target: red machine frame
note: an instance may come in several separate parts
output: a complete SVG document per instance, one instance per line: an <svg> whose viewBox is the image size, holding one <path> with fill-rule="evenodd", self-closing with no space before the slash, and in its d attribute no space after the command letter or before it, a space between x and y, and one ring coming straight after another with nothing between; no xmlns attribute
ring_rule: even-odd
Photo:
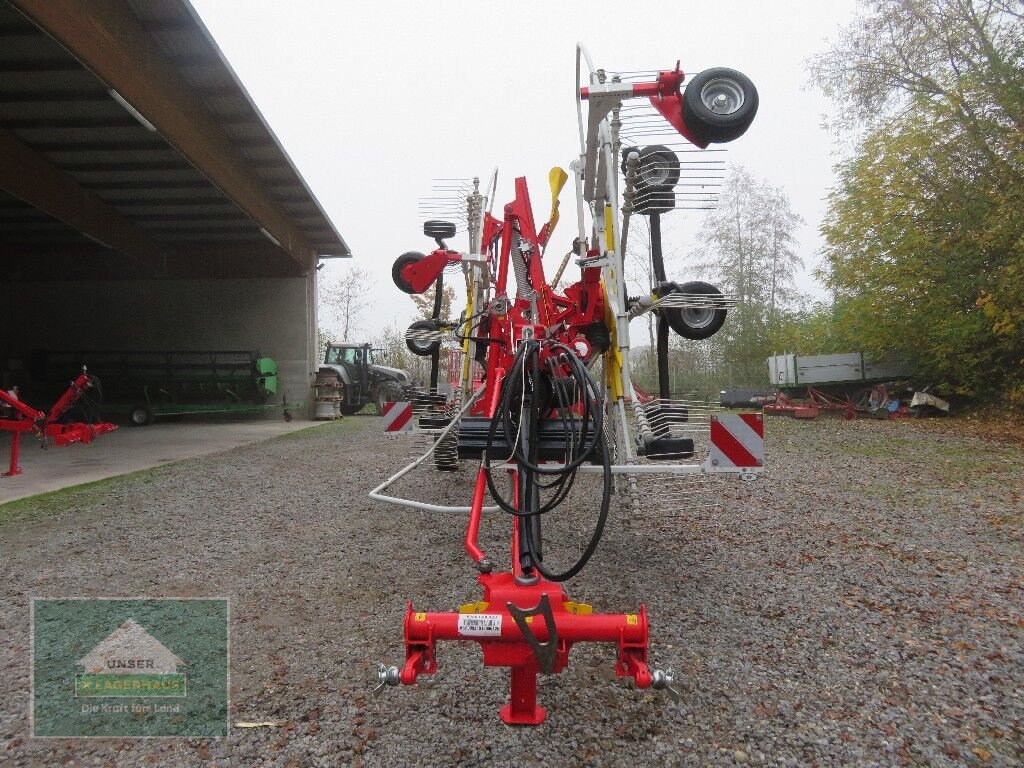
<svg viewBox="0 0 1024 768"><path fill-rule="evenodd" d="M16 411L21 417L0 420L0 431L13 432L9 469L2 476L14 476L23 473L19 464L21 434L31 433L58 446L62 446L74 443L90 443L100 435L114 431L118 427L110 423L60 423L60 419L93 385L91 377L83 372L72 382L68 388L47 412L35 409L5 391L0 391L0 402Z"/></svg>
<svg viewBox="0 0 1024 768"><path fill-rule="evenodd" d="M462 407L435 439L434 448L452 439L451 430L459 425L457 447L467 457L480 458L470 507L445 507L383 495L383 491L425 461L433 449L369 492L373 499L434 512L469 512L463 546L477 567L483 599L448 612L419 611L409 602L404 623L406 657L403 666L377 666L378 692L388 685L410 684L438 670L436 643L447 640L475 641L481 648L485 665L510 668L510 699L499 712L504 723L533 726L544 721L546 710L537 704L537 674L556 674L568 665L570 648L578 642L602 642L616 645L615 673L633 679L637 687L665 690L676 700L672 673L648 665L648 616L642 603L635 613L598 614L588 605L571 601L560 584L582 569L601 536L614 473L684 474L730 472L753 480L763 457L763 429L759 416L735 426L741 436L738 449L690 466L656 466L632 463L626 404L636 405L628 365L629 317L619 244L617 171L619 150L612 143L608 116L626 98L645 98L683 137L699 147L741 136L756 112L756 93L751 84L747 109L728 125L717 111L703 141L684 116L681 68L660 72L653 83L606 82L581 47L577 47L577 82L585 59L591 81L576 93L582 154L574 165L579 233L572 250L581 269L581 279L559 294L545 279L541 255L557 219L557 196L567 174L552 170L552 218L538 231L525 178L515 179L515 195L499 219L486 212L471 228L469 255L449 250L442 237L456 229L447 222L427 222L423 231L441 246L425 256L412 252L401 255L392 272L397 286L407 293L422 293L440 284L445 268L458 264L479 270L478 290L460 327L470 368L485 344L484 377L479 389L464 380ZM603 472L602 507L591 543L573 569L555 575L541 565L538 516L555 505L541 504L540 488L554 488L536 480L550 469L541 465L539 425L558 411L567 442L551 473L589 469ZM511 511L511 567L497 572L477 537L485 510ZM587 435L592 418L594 439L587 449L593 452L609 422L616 435L608 439L622 464L613 465L606 442L598 454L576 451ZM492 465L489 457L499 419L504 419L504 449L511 448L511 457ZM693 440L665 438L665 459L692 454ZM585 364L605 354L605 388L598 392ZM491 472L507 472L513 487L511 499L501 499ZM453 330L453 324L440 322L436 309L432 327L423 328L427 341L439 344L442 329ZM458 442L482 422L490 426L483 452L475 441ZM547 375L559 401L538 394ZM510 269L515 273L516 295L512 301L508 289ZM522 375L522 393L505 385ZM581 414L579 433L565 413ZM584 219L587 206L594 224L589 236ZM716 428L712 416L709 435L714 449ZM484 507L488 491L499 506ZM572 397L565 397L567 379L574 389ZM590 104L584 121L581 103ZM582 466L588 459L603 466Z"/></svg>
<svg viewBox="0 0 1024 768"><path fill-rule="evenodd" d="M513 519L510 572L489 572L490 561L479 545L478 536L487 490L487 471L482 465L477 474L465 538L465 550L483 572L477 578L483 589L483 601L462 606L459 612L419 612L409 603L405 621L406 661L402 668L381 669L381 684L414 684L420 674L432 674L438 670L435 645L438 640L473 640L481 646L485 665L511 668L511 699L499 712L504 723L533 726L544 721L545 709L537 705L537 675L557 673L567 666L570 649L575 642L605 642L617 644L616 675L633 677L638 688L669 687L672 674L648 667L648 621L644 605L631 614L596 614L589 605L571 602L560 585L536 574L526 579L521 565L519 529ZM582 278L559 295L546 282L540 257L543 240L537 231L525 178L515 179L516 200L505 206L503 221L487 216L484 223L484 242L489 263L496 269L495 295L500 299L507 296L507 286L514 241L522 253L536 254L527 264L533 299L518 295L502 316L492 315L487 335L494 340L487 355L483 393L473 402L470 414L494 418L504 375L512 365L517 344L528 339L551 339L577 351L584 361L596 353L585 331L604 317L605 307L600 267L582 264ZM417 290L426 290L447 265L461 260L459 253L439 249L402 269L401 277ZM518 505L519 469L513 466L508 469L514 490L514 502ZM541 361L559 365L550 359L555 352L541 351Z"/></svg>

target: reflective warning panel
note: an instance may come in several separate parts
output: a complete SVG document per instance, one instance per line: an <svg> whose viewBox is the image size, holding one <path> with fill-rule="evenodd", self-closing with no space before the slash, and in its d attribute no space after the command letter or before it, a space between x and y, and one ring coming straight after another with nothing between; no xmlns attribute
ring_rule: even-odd
<svg viewBox="0 0 1024 768"><path fill-rule="evenodd" d="M763 416L757 413L712 416L710 424L710 439L711 445L709 461L712 466L719 469L732 468L755 468L762 467L764 462L764 435Z"/></svg>
<svg viewBox="0 0 1024 768"><path fill-rule="evenodd" d="M384 403L382 408L384 427L384 431L393 433L400 432L407 432L413 430L415 423L412 418L413 411L411 402L393 402L389 401Z"/></svg>

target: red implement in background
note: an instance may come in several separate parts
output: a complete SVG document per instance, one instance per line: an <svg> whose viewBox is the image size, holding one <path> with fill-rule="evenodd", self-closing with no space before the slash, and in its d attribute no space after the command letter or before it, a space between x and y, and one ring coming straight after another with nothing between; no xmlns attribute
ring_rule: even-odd
<svg viewBox="0 0 1024 768"><path fill-rule="evenodd" d="M21 475L22 470L18 464L21 434L32 433L44 441L60 446L76 443L90 443L100 435L114 431L118 427L110 423L60 423L60 419L93 385L93 379L82 372L47 412L33 408L7 392L0 391L0 403L13 410L16 415L12 418L0 419L0 431L13 432L9 470L3 476Z"/></svg>

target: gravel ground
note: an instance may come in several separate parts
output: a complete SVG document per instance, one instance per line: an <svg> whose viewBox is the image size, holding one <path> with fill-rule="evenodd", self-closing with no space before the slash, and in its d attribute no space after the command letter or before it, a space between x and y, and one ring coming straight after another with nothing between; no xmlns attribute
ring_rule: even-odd
<svg viewBox="0 0 1024 768"><path fill-rule="evenodd" d="M752 484L716 481L672 491L647 481L639 508L615 508L606 537L589 567L568 586L571 596L604 611L627 611L646 601L652 622L652 659L681 677L682 705L613 677L611 647L577 645L568 671L540 682L540 698L549 718L540 728L508 729L496 716L507 695L507 671L483 668L475 645L440 645L441 671L433 685L388 689L379 700L369 696L373 662L402 663L401 627L406 602L439 611L479 597L461 543L464 520L384 507L368 501L366 491L405 461L409 446L380 437L378 419L361 417L37 501L0 506L0 765L253 765L295 766L514 765L1019 765L1024 757L1024 502L1024 450L933 432L912 423L769 420L770 475ZM29 733L29 596L230 596L232 721L281 720L282 726L233 731L227 740L33 740ZM547 524L551 557L567 563L594 516L580 488L577 517L564 514ZM417 474L404 489L445 503L467 503L470 472L455 475ZM486 520L483 541L496 556L504 550L504 521ZM165 558L131 544L141 531L165 548Z"/></svg>

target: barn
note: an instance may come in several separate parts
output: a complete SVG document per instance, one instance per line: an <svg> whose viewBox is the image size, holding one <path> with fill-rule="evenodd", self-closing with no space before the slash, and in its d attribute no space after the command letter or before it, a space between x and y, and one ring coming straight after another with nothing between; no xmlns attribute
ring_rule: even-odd
<svg viewBox="0 0 1024 768"><path fill-rule="evenodd" d="M307 401L316 352L316 274L322 259L352 256L346 244L187 0L3 0L0 4L0 385L41 389L33 364L50 353L70 353L77 359L112 351L252 350L277 362L279 396Z"/></svg>

